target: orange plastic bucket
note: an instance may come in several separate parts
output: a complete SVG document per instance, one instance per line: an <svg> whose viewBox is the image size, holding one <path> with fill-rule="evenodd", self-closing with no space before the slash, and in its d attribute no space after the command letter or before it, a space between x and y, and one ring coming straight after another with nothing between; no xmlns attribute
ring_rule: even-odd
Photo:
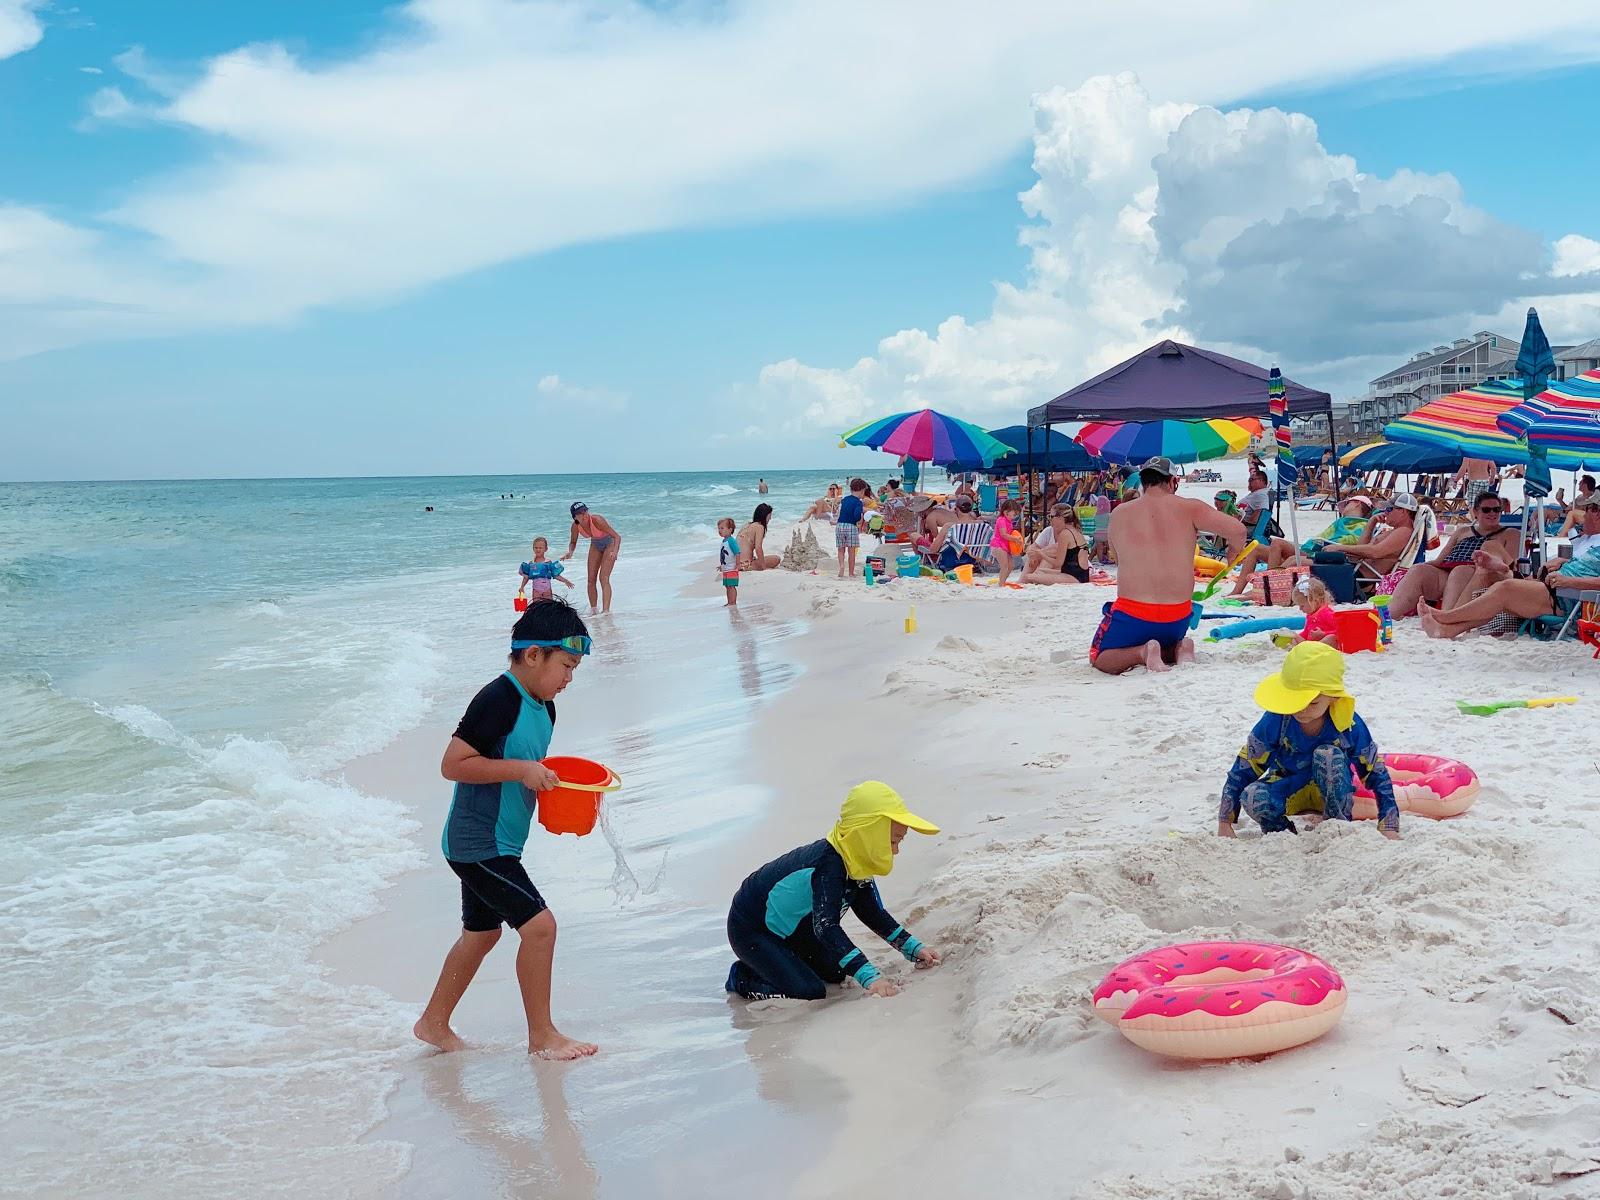
<svg viewBox="0 0 1600 1200"><path fill-rule="evenodd" d="M952 572L955 578L959 583L969 585L973 583L974 575L974 567L970 564L963 564L955 567Z"/></svg>
<svg viewBox="0 0 1600 1200"><path fill-rule="evenodd" d="M571 833L582 837L592 831L596 823L603 794L621 788L620 776L603 765L577 757L551 756L541 762L561 779L561 785L538 794L536 812L540 824L553 834Z"/></svg>
<svg viewBox="0 0 1600 1200"><path fill-rule="evenodd" d="M1365 609L1335 611L1335 624L1340 650L1347 653L1376 650L1381 626L1381 619L1375 610Z"/></svg>

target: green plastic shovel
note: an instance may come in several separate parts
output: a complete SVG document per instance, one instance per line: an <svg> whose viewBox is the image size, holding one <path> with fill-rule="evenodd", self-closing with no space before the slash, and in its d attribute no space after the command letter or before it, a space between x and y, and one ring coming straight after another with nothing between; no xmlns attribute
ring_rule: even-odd
<svg viewBox="0 0 1600 1200"><path fill-rule="evenodd" d="M1496 702L1485 704L1470 704L1464 701L1457 701L1458 710L1464 714L1486 716L1508 709L1549 707L1559 704L1574 704L1578 702L1578 697L1550 697Z"/></svg>

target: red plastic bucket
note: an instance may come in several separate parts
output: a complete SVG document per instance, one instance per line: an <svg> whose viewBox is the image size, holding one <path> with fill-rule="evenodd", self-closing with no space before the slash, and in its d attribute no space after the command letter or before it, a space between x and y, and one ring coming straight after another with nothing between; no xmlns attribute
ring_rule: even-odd
<svg viewBox="0 0 1600 1200"><path fill-rule="evenodd" d="M621 788L621 778L604 765L576 757L552 756L541 761L561 779L561 785L538 794L536 812L540 824L553 834L571 833L582 837L592 831L596 823L603 794Z"/></svg>
<svg viewBox="0 0 1600 1200"><path fill-rule="evenodd" d="M1340 650L1346 653L1377 650L1382 619L1373 608L1352 610L1339 610L1335 612L1335 625Z"/></svg>
<svg viewBox="0 0 1600 1200"><path fill-rule="evenodd" d="M528 607L528 598L522 595L519 595L514 598L514 611L519 612L524 612Z"/></svg>

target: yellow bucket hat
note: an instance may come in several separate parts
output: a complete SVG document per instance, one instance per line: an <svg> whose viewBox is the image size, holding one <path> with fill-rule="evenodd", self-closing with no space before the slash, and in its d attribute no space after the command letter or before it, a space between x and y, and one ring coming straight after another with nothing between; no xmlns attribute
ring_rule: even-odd
<svg viewBox="0 0 1600 1200"><path fill-rule="evenodd" d="M844 859L849 878L861 880L890 874L894 859L890 838L890 822L897 822L922 834L935 834L940 831L938 826L908 811L901 796L886 784L878 781L866 781L852 788L841 807L840 818L826 839Z"/></svg>
<svg viewBox="0 0 1600 1200"><path fill-rule="evenodd" d="M1336 728L1342 731L1351 727L1356 700L1344 687L1345 656L1335 647L1317 642L1302 642L1289 651L1280 671L1264 679L1255 690L1254 701L1267 712L1285 715L1297 714L1320 695L1335 696L1330 712Z"/></svg>

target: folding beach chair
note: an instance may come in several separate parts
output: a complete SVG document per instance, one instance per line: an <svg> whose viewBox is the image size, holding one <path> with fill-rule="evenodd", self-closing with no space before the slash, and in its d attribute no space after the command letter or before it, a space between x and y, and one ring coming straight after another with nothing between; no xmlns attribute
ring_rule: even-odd
<svg viewBox="0 0 1600 1200"><path fill-rule="evenodd" d="M980 568L992 562L990 543L994 535L994 524L987 521L966 521L947 527L946 537L939 565L942 569L948 570L964 562L970 562ZM946 557L952 557L956 560L949 566L943 565Z"/></svg>
<svg viewBox="0 0 1600 1200"><path fill-rule="evenodd" d="M1538 640L1557 641L1576 635L1579 620L1586 623L1593 622L1600 611L1600 585L1595 589L1557 589L1556 600L1566 603L1566 611L1547 616L1524 619L1516 630L1519 635L1526 634Z"/></svg>
<svg viewBox="0 0 1600 1200"><path fill-rule="evenodd" d="M1437 540L1437 519L1432 509L1424 505L1419 507L1411 536L1395 562L1410 567L1424 562L1429 549ZM1357 596L1363 601L1369 600L1385 577L1364 560L1355 563Z"/></svg>

